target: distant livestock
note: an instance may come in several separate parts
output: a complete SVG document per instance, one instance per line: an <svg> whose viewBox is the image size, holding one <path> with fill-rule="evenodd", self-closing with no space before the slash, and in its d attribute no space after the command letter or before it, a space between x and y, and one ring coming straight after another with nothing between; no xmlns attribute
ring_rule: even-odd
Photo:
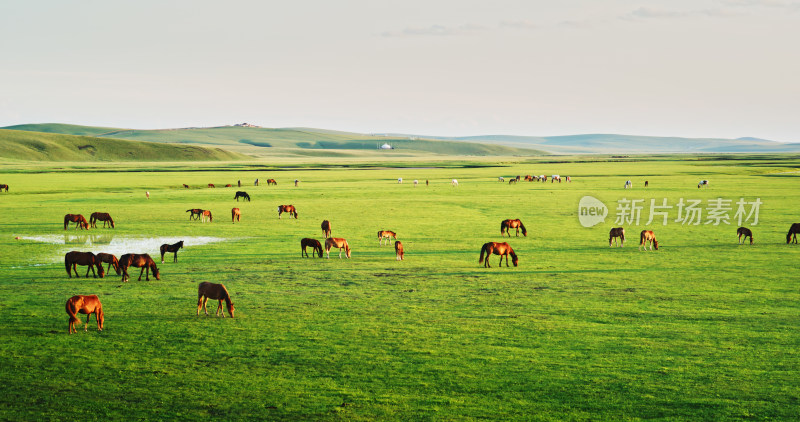
<svg viewBox="0 0 800 422"><path fill-rule="evenodd" d="M737 230L737 235L739 240L738 244L743 244L745 239L746 240L748 236L750 238L750 242L751 246L753 243L753 239L751 230L747 228L743 227L739 227Z"/></svg>
<svg viewBox="0 0 800 422"><path fill-rule="evenodd" d="M793 243L797 244L798 243L797 238L797 234L800 233L800 223L793 223L790 228L788 234L787 232L786 243L789 244L793 239Z"/></svg>
<svg viewBox="0 0 800 422"><path fill-rule="evenodd" d="M643 246L645 251L647 250L647 243L649 243L651 252L655 247L655 250L658 250L658 241L657 241L653 231L643 230L640 234L640 240L639 251Z"/></svg>
<svg viewBox="0 0 800 422"><path fill-rule="evenodd" d="M351 250L346 240L342 238L327 238L325 242L325 246L326 256L329 260L329 253L331 249L335 247L339 249L339 257L341 260L341 255L343 248L347 258L351 258Z"/></svg>
<svg viewBox="0 0 800 422"><path fill-rule="evenodd" d="M618 227L616 228L612 228L609 233L609 247L612 247L612 239L616 245L618 237L620 239L619 244L619 248L624 246L625 237L624 228L622 227Z"/></svg>
<svg viewBox="0 0 800 422"><path fill-rule="evenodd" d="M241 213L239 208L232 208L232 223L235 223L236 221L240 221L240 219Z"/></svg>
<svg viewBox="0 0 800 422"><path fill-rule="evenodd" d="M518 257L508 243L490 242L486 242L482 247L479 259L479 263L484 263L484 267L490 267L489 260L490 256L494 254L500 256L500 265L501 267L504 255L506 259L506 265L508 268L508 256L512 256L512 262L516 268L518 265ZM484 255L486 255L486 259L484 261Z"/></svg>
<svg viewBox="0 0 800 422"><path fill-rule="evenodd" d="M402 243L399 241L395 241L396 260L403 260L404 258L404 252Z"/></svg>

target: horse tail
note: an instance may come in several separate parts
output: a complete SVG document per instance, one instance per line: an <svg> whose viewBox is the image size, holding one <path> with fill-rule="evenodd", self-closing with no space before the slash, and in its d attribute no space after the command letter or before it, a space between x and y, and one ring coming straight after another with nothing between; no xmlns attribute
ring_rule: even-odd
<svg viewBox="0 0 800 422"><path fill-rule="evenodd" d="M69 316L69 321L71 325L76 323L80 325L81 321L76 316L77 311L77 307L72 297L66 303L65 307L66 311Z"/></svg>
<svg viewBox="0 0 800 422"><path fill-rule="evenodd" d="M66 230L68 226L69 220L69 215L65 215L64 220L64 230Z"/></svg>
<svg viewBox="0 0 800 422"><path fill-rule="evenodd" d="M65 257L65 267L68 274L71 278L71 261L68 256L67 254Z"/></svg>
<svg viewBox="0 0 800 422"><path fill-rule="evenodd" d="M487 256L487 260L489 256L488 245L488 243L483 245L481 251L479 259L479 264L484 262L484 255L486 252Z"/></svg>
<svg viewBox="0 0 800 422"><path fill-rule="evenodd" d="M500 232L501 230L501 236L503 235L505 230L507 226L506 220L501 222L501 227Z"/></svg>

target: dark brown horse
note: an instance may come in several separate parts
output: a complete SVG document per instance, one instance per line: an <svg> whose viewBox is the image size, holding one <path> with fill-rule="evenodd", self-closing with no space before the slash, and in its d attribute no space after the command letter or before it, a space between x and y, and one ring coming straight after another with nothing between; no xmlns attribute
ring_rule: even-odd
<svg viewBox="0 0 800 422"><path fill-rule="evenodd" d="M502 266L503 256L506 258L506 265L508 268L508 257L511 256L513 265L518 267L518 257L508 243L490 242L486 242L482 247L479 260L479 263L484 263L484 267L490 267L489 260L491 254L500 255L500 266ZM486 254L486 258L484 261L484 254Z"/></svg>
<svg viewBox="0 0 800 422"><path fill-rule="evenodd" d="M346 257L349 258L351 257L351 251L349 246L346 240L342 238L327 238L325 242L326 257L329 259L329 253L331 248L335 247L339 249L339 258L341 259L342 248L346 253Z"/></svg>
<svg viewBox="0 0 800 422"><path fill-rule="evenodd" d="M88 266L86 276L87 278L90 270L96 279L99 273L99 278L103 278L105 274L102 264L92 252L84 252L72 251L65 254L65 264L66 270L70 279L72 271L74 271L77 278L79 278L79 274L77 270L77 265ZM97 269L97 273L95 273L95 266Z"/></svg>
<svg viewBox="0 0 800 422"><path fill-rule="evenodd" d="M319 258L322 258L323 254L323 249L321 244L318 240L309 238L303 238L301 241L301 257L305 256L306 257L310 257L307 252L305 248L309 247L313 248L313 252L318 254Z"/></svg>
<svg viewBox="0 0 800 422"><path fill-rule="evenodd" d="M71 221L76 223L76 230L79 226L82 230L85 229L89 230L89 224L86 220L85 217L79 214L66 214L64 218L64 230L67 230L68 225Z"/></svg>
<svg viewBox="0 0 800 422"><path fill-rule="evenodd" d="M87 316L85 331L88 331L88 325L92 314L95 314L98 331L102 331L104 323L104 315L101 303L99 299L96 295L76 295L67 300L65 306L66 312L69 316L68 330L69 334L77 333L76 324L81 324L81 322L77 317L78 312Z"/></svg>
<svg viewBox="0 0 800 422"><path fill-rule="evenodd" d="M95 255L97 260L101 263L109 263L108 267L106 270L107 273L110 272L112 265L117 275L121 275L121 272L118 259L115 255L106 253L99 253Z"/></svg>
<svg viewBox="0 0 800 422"><path fill-rule="evenodd" d="M208 313L206 306L208 299L218 300L219 302L215 316L218 316L221 312L223 319L225 316L222 307L222 301L225 301L229 315L233 319L235 310L234 305L229 293L224 285L207 282L201 282L198 287L198 302L197 313L198 317L201 308L205 311L206 316Z"/></svg>
<svg viewBox="0 0 800 422"><path fill-rule="evenodd" d="M505 232L510 236L510 231L508 230L512 228L516 229L516 234L517 238L521 229L523 236L527 236L527 231L522 222L518 219L507 219L501 222L501 238Z"/></svg>
<svg viewBox="0 0 800 422"><path fill-rule="evenodd" d="M401 242L399 241L395 241L396 260L403 260L404 254L403 246Z"/></svg>
<svg viewBox="0 0 800 422"><path fill-rule="evenodd" d="M797 244L798 243L797 238L797 234L800 233L800 223L793 223L790 228L788 234L787 232L786 241L787 244L792 243L793 239L793 243Z"/></svg>
<svg viewBox="0 0 800 422"><path fill-rule="evenodd" d="M390 240L388 239L393 238L395 241L397 236L395 232L386 230L380 230L382 231L378 231L379 245L382 245L382 241L384 238L387 240L387 244L388 246Z"/></svg>
<svg viewBox="0 0 800 422"><path fill-rule="evenodd" d="M752 246L753 242L753 239L751 230L747 228L743 227L739 227L737 230L737 235L739 240L739 244L743 244L747 237L751 238L750 239L750 243Z"/></svg>
<svg viewBox="0 0 800 422"><path fill-rule="evenodd" d="M640 234L640 244L639 249L641 249L643 245L646 252L647 248L647 242L649 242L651 252L655 247L655 250L658 250L658 241L657 241L653 231L643 230Z"/></svg>
<svg viewBox="0 0 800 422"><path fill-rule="evenodd" d="M200 216L201 216L204 210L200 209L190 209L185 211L191 213L189 219L190 220L195 219L200 220Z"/></svg>
<svg viewBox="0 0 800 422"><path fill-rule="evenodd" d="M8 192L9 186L10 185L4 184L0 184L0 191L3 191Z"/></svg>
<svg viewBox="0 0 800 422"><path fill-rule="evenodd" d="M277 183L275 179L268 179L267 182L268 186L271 185L277 185Z"/></svg>
<svg viewBox="0 0 800 422"><path fill-rule="evenodd" d="M179 249L183 248L184 244L184 240L171 245L169 244L163 244L160 246L161 260L162 264L164 263L164 259L165 253L170 252L174 252L174 261L172 262L177 262L177 253Z"/></svg>
<svg viewBox="0 0 800 422"><path fill-rule="evenodd" d="M183 186L185 189L189 189L189 185L185 184L183 184Z"/></svg>
<svg viewBox="0 0 800 422"><path fill-rule="evenodd" d="M96 228L96 221L103 221L104 225L103 224L104 229L108 223L111 228L115 228L114 222L111 216L107 213L93 212L90 217L90 226Z"/></svg>
<svg viewBox="0 0 800 422"><path fill-rule="evenodd" d="M279 219L281 218L281 214L285 212L290 214L288 215L292 216L292 214L296 220L298 216L296 209L293 205L279 205L278 208Z"/></svg>
<svg viewBox="0 0 800 422"><path fill-rule="evenodd" d="M153 259L147 254L124 254L119 259L119 264L123 274L122 277L122 281L126 282L130 279L127 270L130 267L137 267L141 268L140 276L139 276L138 281L140 281L142 274L146 271L146 281L149 281L149 273L152 271L156 280L160 280L160 274Z"/></svg>
<svg viewBox="0 0 800 422"><path fill-rule="evenodd" d="M609 233L609 247L613 246L612 245L612 238L615 244L617 242L616 238L620 238L620 247L624 246L625 237L624 228L622 227L618 227L616 228L612 228Z"/></svg>
<svg viewBox="0 0 800 422"><path fill-rule="evenodd" d="M235 223L235 221L240 221L240 219L241 213L239 208L232 208L232 223Z"/></svg>
<svg viewBox="0 0 800 422"><path fill-rule="evenodd" d="M215 188L215 185L211 183L209 183L208 186L210 188Z"/></svg>
<svg viewBox="0 0 800 422"><path fill-rule="evenodd" d="M243 200L250 202L251 198L250 198L249 194L243 191L237 191L234 198L238 203L239 199L239 198L243 198Z"/></svg>
<svg viewBox="0 0 800 422"><path fill-rule="evenodd" d="M331 225L330 221L326 220L323 220L322 224L321 222L321 227L323 234L325 238L331 237L332 230L331 229Z"/></svg>

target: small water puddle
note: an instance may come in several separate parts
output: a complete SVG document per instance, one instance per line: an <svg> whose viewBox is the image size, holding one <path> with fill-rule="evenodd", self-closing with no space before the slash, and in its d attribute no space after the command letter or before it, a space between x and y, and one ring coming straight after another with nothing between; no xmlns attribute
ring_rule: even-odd
<svg viewBox="0 0 800 422"><path fill-rule="evenodd" d="M225 238L206 236L166 237L116 236L112 234L92 235L75 235L65 234L63 235L19 235L18 239L57 245L65 245L64 249L60 247L57 255L41 260L47 263L54 263L63 261L64 254L73 250L97 253L103 252L113 254L118 257L127 253L148 253L155 259L160 258L160 245L165 244L173 244L183 240L185 248L233 240L232 238ZM42 263L32 265L43 265Z"/></svg>

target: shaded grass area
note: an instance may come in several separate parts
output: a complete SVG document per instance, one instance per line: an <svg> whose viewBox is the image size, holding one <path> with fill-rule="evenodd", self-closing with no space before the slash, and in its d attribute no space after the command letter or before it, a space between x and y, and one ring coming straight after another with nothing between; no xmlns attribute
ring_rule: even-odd
<svg viewBox="0 0 800 422"><path fill-rule="evenodd" d="M2 376L7 379L0 402L0 418L33 420L91 419L360 420L499 419L541 420L698 419L795 419L798 415L798 295L794 274L800 249L785 244L785 230L798 220L796 178L766 176L775 170L743 159L734 166L676 161L617 163L506 164L499 168L339 169L257 173L261 180L276 177L279 186L245 187L253 202L233 202L234 189L183 189L179 185L223 184L246 178L238 172L4 174L13 192L0 194L0 213L17 216L0 222L0 322L4 328ZM106 236L206 236L231 238L229 242L187 247L179 253L179 263L159 264L163 280L122 283L117 275L103 279L68 279L62 264L48 264L66 246L14 240L19 235L64 233L60 220L66 212L110 211L118 228L91 230ZM743 198L763 200L755 245L737 246L734 225L653 225L662 247L654 253L636 252L635 237L644 224L626 226L628 245L608 249L607 230L614 225L613 202L621 198ZM520 267L484 269L476 262L481 243L500 240L499 223L504 218L521 218L530 236L507 240L520 256ZM72 294L99 294L106 311L106 330L67 336L64 303ZM351 260L300 259L299 240L303 237L321 238L320 221L331 219L334 236L347 238L354 251ZM236 318L196 317L196 287L200 281L225 282L237 306ZM607 222L587 230L577 223L577 202L588 193L611 206ZM496 176L517 174L572 174L573 183L498 183ZM395 230L406 249L406 261L396 262L392 247L378 247L377 230ZM215 223L189 222L186 208L212 209ZM297 205L300 219L277 219L277 204ZM242 223L231 224L228 213L233 206L243 209ZM695 189L699 173L713 182L708 190ZM412 179L430 180L432 185L413 188ZM636 175L647 177L651 186L645 191ZM626 179L634 178L634 190L621 189ZM448 185L450 178L460 179L458 189Z"/></svg>

